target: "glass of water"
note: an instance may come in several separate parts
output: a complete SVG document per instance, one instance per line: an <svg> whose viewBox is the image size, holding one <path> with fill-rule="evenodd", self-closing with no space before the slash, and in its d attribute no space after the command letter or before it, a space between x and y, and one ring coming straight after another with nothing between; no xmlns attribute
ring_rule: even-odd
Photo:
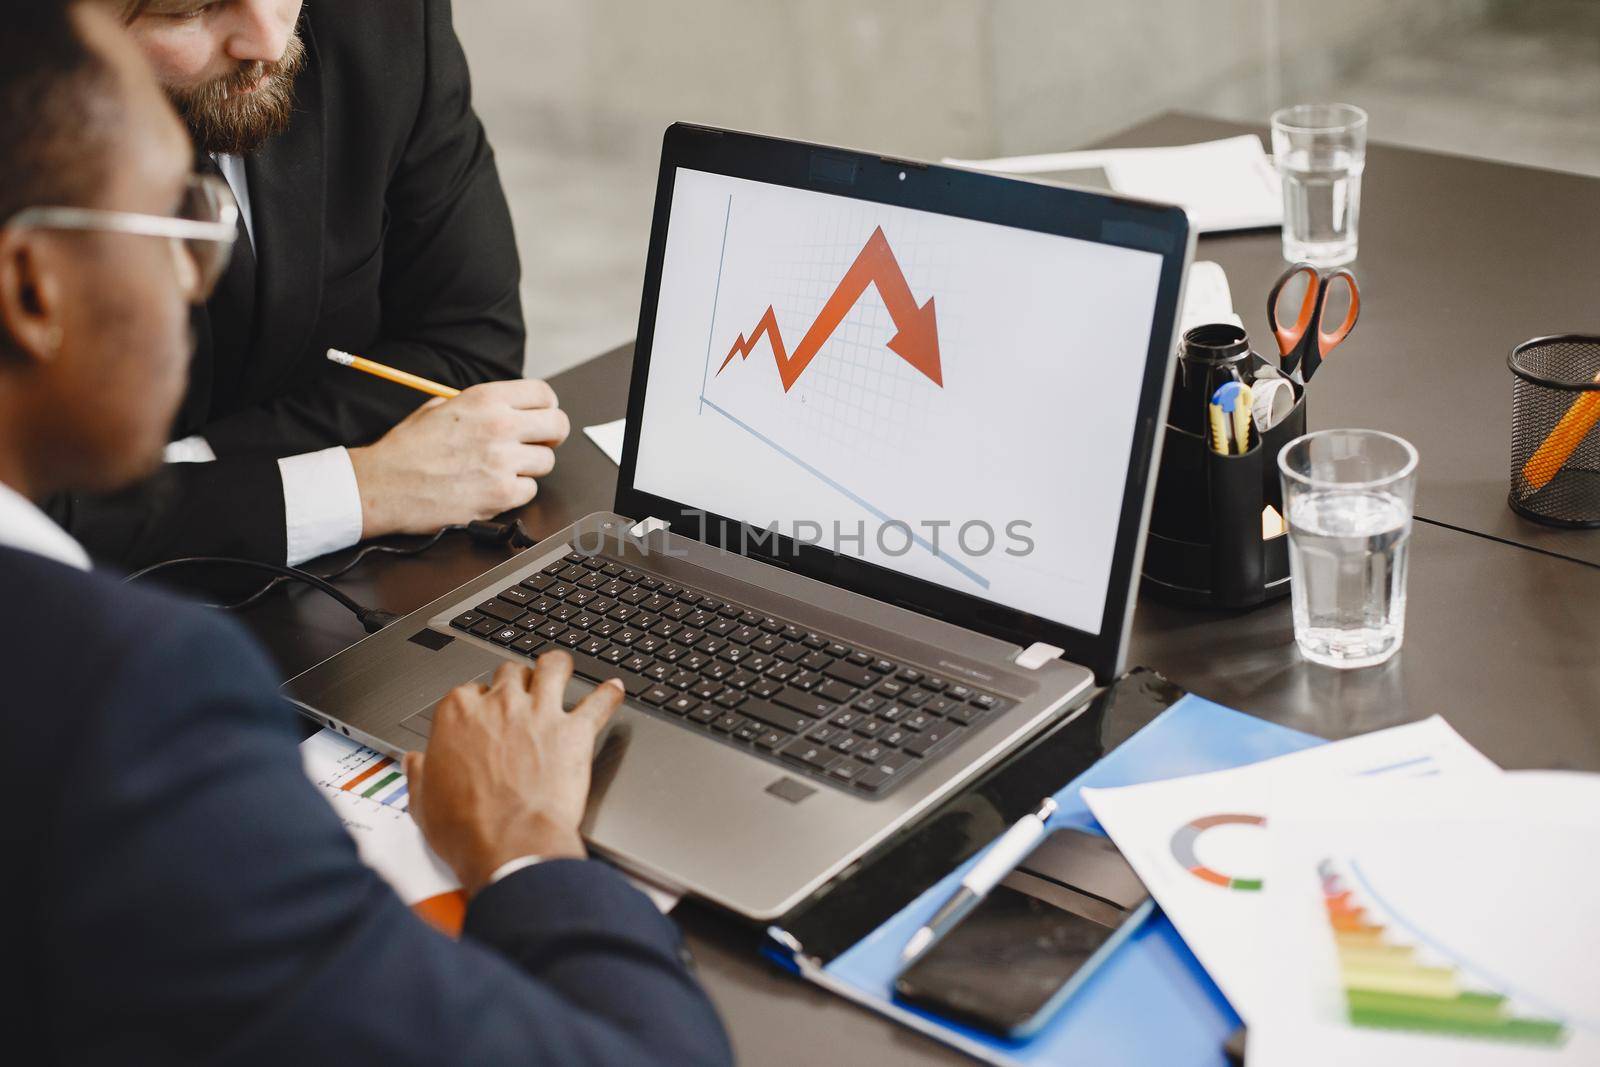
<svg viewBox="0 0 1600 1067"><path fill-rule="evenodd" d="M1395 435L1370 430L1334 429L1305 435L1284 446L1278 457L1288 524L1292 603L1296 641L1303 655L1313 662L1337 668L1358 668L1383 663L1401 648L1404 632L1408 544L1411 532L1417 454L1412 445Z"/></svg>
<svg viewBox="0 0 1600 1067"><path fill-rule="evenodd" d="M1320 267L1342 266L1356 259L1362 174L1364 170L1368 116L1364 110L1349 104L1303 104L1277 110L1271 118L1274 159L1281 179L1284 213L1282 236L1284 259L1292 263L1304 261Z"/></svg>

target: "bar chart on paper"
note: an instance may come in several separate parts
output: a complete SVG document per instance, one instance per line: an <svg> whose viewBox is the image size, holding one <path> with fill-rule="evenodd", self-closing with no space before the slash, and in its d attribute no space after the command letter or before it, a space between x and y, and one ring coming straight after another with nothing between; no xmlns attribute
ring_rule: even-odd
<svg viewBox="0 0 1600 1067"><path fill-rule="evenodd" d="M455 876L427 845L409 812L408 783L396 760L324 728L301 744L302 763L308 776L323 795L355 843L363 861L388 882L407 905L438 928L454 935L460 932L466 905Z"/></svg>
<svg viewBox="0 0 1600 1067"><path fill-rule="evenodd" d="M1283 777L1322 783L1335 792L1351 781L1444 779L1498 775L1498 769L1437 717L1237 768L1108 790L1085 790L1088 805L1237 1011L1252 1028L1260 1017L1263 996L1260 931L1264 916L1264 897L1273 885L1266 871L1277 781Z"/></svg>
<svg viewBox="0 0 1600 1067"><path fill-rule="evenodd" d="M1562 1021L1517 1012L1506 993L1469 977L1444 947L1428 948L1392 925L1377 901L1375 891L1361 881L1358 866L1350 863L1354 879L1334 860L1325 860L1318 866L1328 923L1335 942L1349 1022L1354 1026L1446 1034L1460 1037L1497 1039L1520 1044L1544 1046L1561 1044L1567 1033Z"/></svg>
<svg viewBox="0 0 1600 1067"><path fill-rule="evenodd" d="M408 811L407 784L397 763L391 758L365 747L357 747L340 757L330 773L318 784L327 789L372 801L382 807L391 807L400 812Z"/></svg>
<svg viewBox="0 0 1600 1067"><path fill-rule="evenodd" d="M1600 983L1595 982L1600 926L1591 888L1600 877L1600 775L1553 772L1512 772L1475 779L1396 777L1357 780L1336 794L1293 780L1279 781L1259 938L1273 948L1263 959L1261 1026L1250 1022L1252 1067L1501 1067L1505 1064L1583 1065L1600 1064Z"/></svg>

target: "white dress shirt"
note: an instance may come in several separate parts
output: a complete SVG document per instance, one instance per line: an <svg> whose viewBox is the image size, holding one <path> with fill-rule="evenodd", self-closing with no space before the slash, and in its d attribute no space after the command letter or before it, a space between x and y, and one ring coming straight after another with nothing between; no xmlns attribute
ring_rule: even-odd
<svg viewBox="0 0 1600 1067"><path fill-rule="evenodd" d="M213 157L233 194L253 248L254 240L253 214L246 170L243 157L233 154L218 154Z"/></svg>
<svg viewBox="0 0 1600 1067"><path fill-rule="evenodd" d="M522 870L544 862L544 857L537 855L528 855L508 861L497 868L490 876L486 885L493 885Z"/></svg>
<svg viewBox="0 0 1600 1067"><path fill-rule="evenodd" d="M286 564L293 566L318 556L353 545L361 539L363 527L359 489L347 449L336 447L279 460L285 505L286 539ZM214 157L238 204L247 235L254 246L253 212L243 158L223 153ZM168 444L165 455L166 462L212 462L217 456L203 436L193 436Z"/></svg>
<svg viewBox="0 0 1600 1067"><path fill-rule="evenodd" d="M29 500L4 483L0 481L0 546L21 550L85 571L91 569L90 558L80 544Z"/></svg>

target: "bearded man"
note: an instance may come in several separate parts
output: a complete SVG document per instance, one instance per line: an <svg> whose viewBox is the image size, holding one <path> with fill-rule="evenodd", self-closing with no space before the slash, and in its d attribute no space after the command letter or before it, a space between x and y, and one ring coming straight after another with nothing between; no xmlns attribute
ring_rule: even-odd
<svg viewBox="0 0 1600 1067"><path fill-rule="evenodd" d="M444 0L113 0L195 141L197 169L224 176L240 208L234 256L213 297L194 315L195 349L190 385L160 472L127 491L56 497L48 510L99 559L129 567L186 555L227 555L294 564L377 535L427 532L520 507L532 498L570 427L547 384L520 379L525 338L518 288L521 267L490 144L472 108L467 65ZM329 347L353 352L464 390L458 399L422 405L418 393L332 365L324 357Z"/></svg>
<svg viewBox="0 0 1600 1067"><path fill-rule="evenodd" d="M0 1006L10 1062L32 1066L390 1064L727 1065L733 1058L714 1009L688 969L677 928L615 870L587 858L581 832L596 738L625 695L614 681L564 709L573 661L564 651L498 669L491 686L461 686L438 707L427 751L406 756L410 814L469 897L459 941L427 927L369 868L300 765L296 717L280 698L267 656L228 619L92 570L83 548L35 508L34 498L75 488L111 489L157 465L189 363L189 304L210 294L237 235L220 180L192 174L192 146L139 51L99 0L16 0L0 25L0 337L0 585L10 610L0 621L0 809L9 816L0 827Z"/></svg>

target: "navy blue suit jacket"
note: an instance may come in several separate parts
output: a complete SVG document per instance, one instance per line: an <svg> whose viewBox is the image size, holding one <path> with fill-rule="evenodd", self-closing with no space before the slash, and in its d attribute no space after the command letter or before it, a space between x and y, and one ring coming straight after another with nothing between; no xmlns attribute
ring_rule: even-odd
<svg viewBox="0 0 1600 1067"><path fill-rule="evenodd" d="M482 891L469 906L463 940L453 942L419 920L358 858L351 840L300 769L294 713L277 697L273 672L254 644L223 616L0 547L0 584L7 610L0 622L0 870L0 969L5 975L6 1047L40 1051L25 1061L85 1064L688 1064L728 1062L731 1055L713 1008L684 965L676 927L613 870L589 861L553 861L525 869Z"/></svg>

